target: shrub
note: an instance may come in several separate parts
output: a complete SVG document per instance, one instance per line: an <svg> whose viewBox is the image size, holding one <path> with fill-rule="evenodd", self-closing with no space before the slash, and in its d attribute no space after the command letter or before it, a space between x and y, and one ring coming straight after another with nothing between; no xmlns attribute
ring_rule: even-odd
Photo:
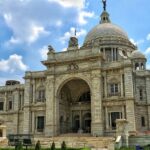
<svg viewBox="0 0 150 150"><path fill-rule="evenodd" d="M66 147L66 143L63 141L61 145L61 150L66 150L67 148Z"/></svg>
<svg viewBox="0 0 150 150"><path fill-rule="evenodd" d="M15 150L23 150L23 146L21 141L19 141L15 147Z"/></svg>
<svg viewBox="0 0 150 150"><path fill-rule="evenodd" d="M39 140L38 140L35 146L35 150L41 150L41 145Z"/></svg>
<svg viewBox="0 0 150 150"><path fill-rule="evenodd" d="M51 150L55 150L55 143L53 142L51 146Z"/></svg>

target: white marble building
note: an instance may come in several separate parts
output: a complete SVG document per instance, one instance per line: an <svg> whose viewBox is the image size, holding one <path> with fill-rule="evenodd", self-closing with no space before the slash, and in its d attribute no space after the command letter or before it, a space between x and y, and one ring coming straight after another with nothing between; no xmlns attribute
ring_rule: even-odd
<svg viewBox="0 0 150 150"><path fill-rule="evenodd" d="M97 26L93 27L86 36L82 46L78 48L78 40L75 36L70 38L68 49L64 52L58 52L53 49L52 46L48 46L47 60L43 61L42 64L48 69L38 72L27 71L24 75L25 85L15 81L7 81L5 86L0 86L0 126L6 127L6 134L17 134L28 133L43 137L56 136L60 134L81 132L88 133L99 136L110 135L115 132L116 126L115 120L121 118L129 120L129 131L145 131L150 129L150 71L146 69L146 58L130 41L127 34L119 27L111 22L109 15L104 6L104 10L101 15L100 22ZM3 128L0 128L0 136L3 136Z"/></svg>

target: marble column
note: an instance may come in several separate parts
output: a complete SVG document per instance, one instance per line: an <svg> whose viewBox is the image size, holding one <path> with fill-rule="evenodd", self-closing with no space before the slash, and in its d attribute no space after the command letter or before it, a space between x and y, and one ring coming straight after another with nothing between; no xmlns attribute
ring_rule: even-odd
<svg viewBox="0 0 150 150"><path fill-rule="evenodd" d="M147 97L148 111L148 123L149 127L148 127L150 130L150 78L148 76L146 79L146 89Z"/></svg>
<svg viewBox="0 0 150 150"><path fill-rule="evenodd" d="M102 136L103 134L103 124L104 124L102 120L103 120L102 115L102 96L101 79L101 71L99 70L95 70L97 71L92 71L92 87L91 92L92 90L91 108L92 118L91 131L92 135L97 136Z"/></svg>
<svg viewBox="0 0 150 150"><path fill-rule="evenodd" d="M30 106L29 108L30 103L30 99L31 95L30 96L31 90L30 92L31 88L31 83L30 79L26 79L25 84L24 99L25 99L24 102L24 116L22 117L24 117L23 132L25 134L29 134L30 132Z"/></svg>
<svg viewBox="0 0 150 150"><path fill-rule="evenodd" d="M54 136L58 134L59 130L59 125L57 124L59 121L58 113L59 113L57 102L56 100L59 98L55 97L55 80L53 75L51 76L47 76L46 83L46 118L45 133L46 136Z"/></svg>

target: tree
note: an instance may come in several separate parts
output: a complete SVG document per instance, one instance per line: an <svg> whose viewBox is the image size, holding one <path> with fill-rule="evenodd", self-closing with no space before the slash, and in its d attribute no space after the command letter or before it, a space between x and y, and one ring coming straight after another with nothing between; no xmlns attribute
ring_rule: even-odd
<svg viewBox="0 0 150 150"><path fill-rule="evenodd" d="M21 141L19 141L15 147L15 150L23 150L23 146Z"/></svg>
<svg viewBox="0 0 150 150"><path fill-rule="evenodd" d="M35 146L35 150L41 150L41 145L39 140L38 140Z"/></svg>
<svg viewBox="0 0 150 150"><path fill-rule="evenodd" d="M61 150L66 150L67 148L66 149L66 144L64 140L61 145Z"/></svg>
<svg viewBox="0 0 150 150"><path fill-rule="evenodd" d="M55 145L54 140L51 146L51 149L49 150L55 150Z"/></svg>

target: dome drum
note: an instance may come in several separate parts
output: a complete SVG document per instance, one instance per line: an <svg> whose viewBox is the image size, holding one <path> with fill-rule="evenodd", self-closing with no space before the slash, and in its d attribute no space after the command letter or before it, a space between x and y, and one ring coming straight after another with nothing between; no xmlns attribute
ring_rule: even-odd
<svg viewBox="0 0 150 150"><path fill-rule="evenodd" d="M86 48L96 46L106 46L104 45L108 46L111 45L122 46L126 46L132 49L136 49L136 46L134 45L128 40L121 37L111 36L107 36L109 37L98 37L98 38L91 41L86 42L85 44L84 42L83 49L84 47Z"/></svg>

